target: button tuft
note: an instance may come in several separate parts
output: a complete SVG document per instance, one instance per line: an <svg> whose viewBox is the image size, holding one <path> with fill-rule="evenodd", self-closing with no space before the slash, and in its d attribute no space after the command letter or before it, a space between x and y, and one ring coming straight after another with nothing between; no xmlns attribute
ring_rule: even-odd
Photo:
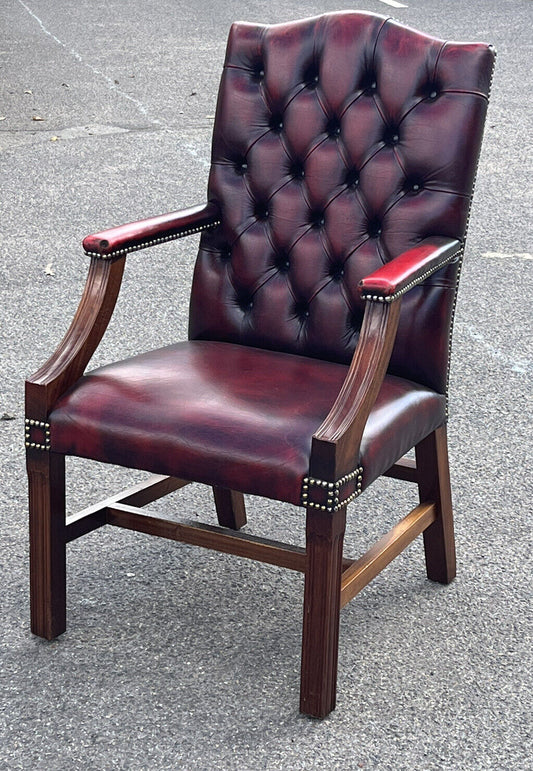
<svg viewBox="0 0 533 771"><path fill-rule="evenodd" d="M281 273L287 273L290 268L290 261L288 255L284 252L280 252L276 255L275 262L275 266L277 270Z"/></svg>
<svg viewBox="0 0 533 771"><path fill-rule="evenodd" d="M305 170L303 164L296 162L291 165L290 172L291 176L296 179L303 179L305 176Z"/></svg>
<svg viewBox="0 0 533 771"><path fill-rule="evenodd" d="M326 131L329 137L334 138L338 137L341 133L341 127L340 123L338 119L333 117L328 122L326 127Z"/></svg>
<svg viewBox="0 0 533 771"><path fill-rule="evenodd" d="M325 217L324 212L319 211L311 213L310 220L310 224L315 228L320 228L324 227L325 223Z"/></svg>
<svg viewBox="0 0 533 771"><path fill-rule="evenodd" d="M254 208L254 213L258 220L266 220L269 215L269 211L266 205L267 204L257 203Z"/></svg>
<svg viewBox="0 0 533 771"><path fill-rule="evenodd" d="M376 219L369 221L368 228L368 233L371 238L377 238L381 236L382 232L382 226L380 221Z"/></svg>
<svg viewBox="0 0 533 771"><path fill-rule="evenodd" d="M337 262L332 265L329 272L330 277L335 281L341 281L344 276L344 264L341 262Z"/></svg>
<svg viewBox="0 0 533 771"><path fill-rule="evenodd" d="M280 133L283 129L283 119L281 115L273 115L270 121L269 125L271 130L276 133Z"/></svg>
<svg viewBox="0 0 533 771"><path fill-rule="evenodd" d="M304 321L308 319L310 314L309 308L308 304L304 301L298 301L295 306L294 312L296 316L300 321Z"/></svg>
<svg viewBox="0 0 533 771"><path fill-rule="evenodd" d="M355 169L348 169L346 173L344 181L346 186L354 188L359 185L359 172Z"/></svg>

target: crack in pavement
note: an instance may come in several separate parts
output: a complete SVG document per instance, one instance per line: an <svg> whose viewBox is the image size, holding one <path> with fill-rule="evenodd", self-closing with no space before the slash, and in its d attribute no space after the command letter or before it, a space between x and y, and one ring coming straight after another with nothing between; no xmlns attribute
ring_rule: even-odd
<svg viewBox="0 0 533 771"><path fill-rule="evenodd" d="M111 78L85 59L73 48L60 39L45 26L43 22L23 0L18 0L19 3L26 11L37 23L43 32L53 40L57 44L63 48L80 63L92 71L95 75L104 80L110 90L116 91L120 95L134 104L140 112L148 118L154 125L161 126L162 122L151 116L146 106L139 100L119 88L112 78Z"/></svg>

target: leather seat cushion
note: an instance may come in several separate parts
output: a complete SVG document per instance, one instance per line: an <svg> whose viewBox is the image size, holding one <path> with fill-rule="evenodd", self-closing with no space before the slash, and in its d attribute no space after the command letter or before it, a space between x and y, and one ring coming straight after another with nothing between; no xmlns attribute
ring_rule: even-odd
<svg viewBox="0 0 533 771"><path fill-rule="evenodd" d="M299 504L303 477L307 475L312 437L334 402L348 369L345 365L295 355L212 341L193 341L176 344L97 369L81 378L58 402L50 415L52 451L170 475ZM364 433L360 458L353 463L364 465L363 488L369 484L415 444L445 421L445 397L394 375L386 377Z"/></svg>

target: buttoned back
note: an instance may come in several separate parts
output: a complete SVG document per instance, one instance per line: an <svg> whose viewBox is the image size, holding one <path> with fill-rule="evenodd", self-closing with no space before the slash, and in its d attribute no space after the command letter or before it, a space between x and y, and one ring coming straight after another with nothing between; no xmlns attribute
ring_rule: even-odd
<svg viewBox="0 0 533 771"><path fill-rule="evenodd" d="M237 22L231 28L219 94L214 130L208 198L219 206L221 225L202 235L193 283L190 313L190 338L226 341L349 363L358 337L365 305L356 289L361 278L430 235L449 236L464 241L495 55L488 45L445 42L407 28L394 21L368 13L342 12L271 27ZM451 326L460 261L456 261L406 294L389 371L443 392L446 384Z"/></svg>

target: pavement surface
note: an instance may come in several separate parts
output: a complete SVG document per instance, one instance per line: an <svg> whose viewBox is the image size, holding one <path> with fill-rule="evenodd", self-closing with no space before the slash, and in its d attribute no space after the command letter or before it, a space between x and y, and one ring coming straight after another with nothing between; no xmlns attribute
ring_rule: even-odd
<svg viewBox="0 0 533 771"><path fill-rule="evenodd" d="M298 715L302 578L286 571L132 533L101 529L70 545L68 556L68 632L49 644L29 632L26 489L23 447L23 380L53 352L78 304L87 266L79 241L90 231L204 201L216 91L228 27L235 18L272 23L339 9L338 0L317 2L132 0L2 0L0 11L0 296L2 488L0 492L0 769L368 769L512 769L532 768L531 468L532 284L532 52L533 4L532 0L408 1L396 9L378 0L365 0L363 8L389 15L440 37L494 42L499 52L455 326L449 433L458 549L458 578L447 588L425 581L421 543L416 542L342 611L338 707L321 723ZM118 307L94 364L184 338L195 240L188 239L130 257ZM397 481L383 480L350 507L347 552L357 554L389 528L413 501L413 492ZM68 466L71 510L139 479L130 472L73 461ZM300 510L250 499L249 530L301 544L304 524ZM209 493L193 487L154 508L215 521Z"/></svg>

